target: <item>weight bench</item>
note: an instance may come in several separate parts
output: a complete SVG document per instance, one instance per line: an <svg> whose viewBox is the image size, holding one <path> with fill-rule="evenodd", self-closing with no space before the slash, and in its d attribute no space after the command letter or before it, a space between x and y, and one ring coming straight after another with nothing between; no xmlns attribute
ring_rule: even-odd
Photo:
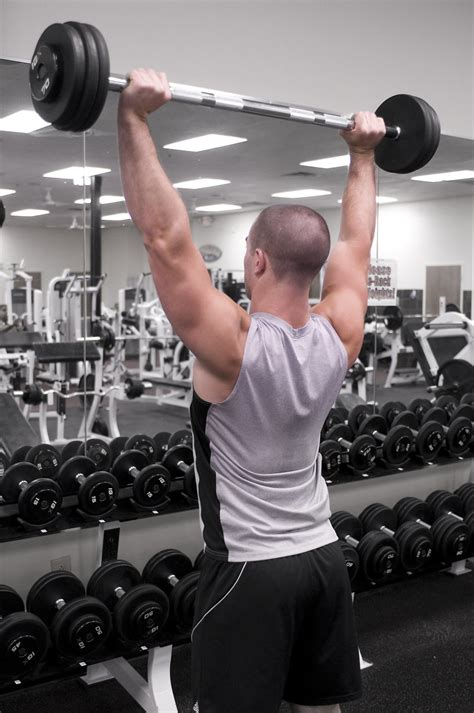
<svg viewBox="0 0 474 713"><path fill-rule="evenodd" d="M33 446L40 444L39 438L30 424L26 419L17 403L11 394L5 393L0 393L0 443L7 454L10 458L16 449L26 445Z"/></svg>
<svg viewBox="0 0 474 713"><path fill-rule="evenodd" d="M32 348L36 344L43 341L41 334L36 332L30 332L18 331L10 331L0 332L0 349L14 349L27 350Z"/></svg>

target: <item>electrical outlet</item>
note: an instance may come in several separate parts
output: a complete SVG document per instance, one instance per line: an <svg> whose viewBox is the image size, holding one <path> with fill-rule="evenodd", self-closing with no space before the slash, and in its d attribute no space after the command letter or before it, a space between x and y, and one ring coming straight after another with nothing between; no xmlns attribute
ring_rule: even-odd
<svg viewBox="0 0 474 713"><path fill-rule="evenodd" d="M51 560L51 571L60 570L64 570L71 571L71 557L68 555L55 559Z"/></svg>

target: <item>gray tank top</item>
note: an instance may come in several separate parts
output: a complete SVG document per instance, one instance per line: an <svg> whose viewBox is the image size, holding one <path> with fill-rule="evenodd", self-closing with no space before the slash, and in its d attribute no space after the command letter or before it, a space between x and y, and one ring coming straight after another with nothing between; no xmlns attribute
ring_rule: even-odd
<svg viewBox="0 0 474 713"><path fill-rule="evenodd" d="M190 411L194 438L195 464L202 530L206 551L211 556L233 562L265 560L301 553L334 542L337 537L329 521L330 514L328 488L321 474L321 464L318 449L322 425L341 388L347 368L347 355L341 340L328 320L312 314L305 327L296 329L275 315L258 312L252 314L240 374L230 396L220 404L211 404L203 400L194 392Z"/></svg>

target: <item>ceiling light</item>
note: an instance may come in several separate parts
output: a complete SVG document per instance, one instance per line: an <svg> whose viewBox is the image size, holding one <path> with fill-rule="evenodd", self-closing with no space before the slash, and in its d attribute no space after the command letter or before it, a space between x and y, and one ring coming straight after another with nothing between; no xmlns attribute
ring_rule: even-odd
<svg viewBox="0 0 474 713"><path fill-rule="evenodd" d="M23 133L30 133L50 125L49 123L44 121L35 111L22 110L4 117L0 119L0 131Z"/></svg>
<svg viewBox="0 0 474 713"><path fill-rule="evenodd" d="M345 166L348 166L350 160L348 154L344 155L322 159L308 161L300 163L301 166L308 166L325 169L328 169Z"/></svg>
<svg viewBox="0 0 474 713"><path fill-rule="evenodd" d="M164 148L167 149L196 152L204 151L220 147L227 146L247 141L248 139L218 134L208 134L201 136L165 145Z"/></svg>
<svg viewBox="0 0 474 713"><path fill-rule="evenodd" d="M376 199L376 203L379 204L384 204L398 202L398 199L392 198L391 197L377 196ZM342 199L339 199L338 202L340 204L342 203Z"/></svg>
<svg viewBox="0 0 474 713"><path fill-rule="evenodd" d="M125 212L121 213L119 213L106 216L102 216L102 218L105 222L105 220L112 221L116 221L131 220L131 217L129 213Z"/></svg>
<svg viewBox="0 0 474 713"><path fill-rule="evenodd" d="M201 206L196 208L196 211L205 212L222 212L240 210L242 206L230 204L215 204L213 205Z"/></svg>
<svg viewBox="0 0 474 713"><path fill-rule="evenodd" d="M228 184L231 182L227 180L214 179L208 178L202 178L172 184L176 188L194 189L193 190L212 187L215 186Z"/></svg>
<svg viewBox="0 0 474 713"><path fill-rule="evenodd" d="M301 189L303 190L298 190L283 192L272 194L272 197L293 198L299 198L320 196L329 195L331 194L331 192L322 190L310 189Z"/></svg>
<svg viewBox="0 0 474 713"><path fill-rule="evenodd" d="M102 205L120 202L125 201L125 199L123 196L119 196L105 195L100 198L100 204ZM92 199L88 198L85 199L81 198L81 199L74 200L75 204L83 205L85 203L90 205Z"/></svg>
<svg viewBox="0 0 474 713"><path fill-rule="evenodd" d="M8 195L15 194L16 192L15 190L7 189L1 189L0 187L0 197L3 197Z"/></svg>
<svg viewBox="0 0 474 713"><path fill-rule="evenodd" d="M68 180L80 180L81 184L84 178L89 178L92 176L111 172L112 169L96 167L90 167L72 166L66 168L43 174L44 177Z"/></svg>
<svg viewBox="0 0 474 713"><path fill-rule="evenodd" d="M460 171L455 171L443 173L431 174L420 176L412 177L411 180L427 182L442 182L447 181L466 180L474 178L474 171L470 170L464 170Z"/></svg>
<svg viewBox="0 0 474 713"><path fill-rule="evenodd" d="M9 215L17 217L35 217L41 215L49 214L51 212L47 210L26 209L13 212Z"/></svg>

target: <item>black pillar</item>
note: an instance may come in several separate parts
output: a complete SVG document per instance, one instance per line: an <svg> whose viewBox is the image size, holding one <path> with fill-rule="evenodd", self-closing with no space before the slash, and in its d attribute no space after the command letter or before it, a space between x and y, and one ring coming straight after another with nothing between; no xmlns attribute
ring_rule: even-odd
<svg viewBox="0 0 474 713"><path fill-rule="evenodd" d="M101 223L101 206L100 202L102 185L102 176L93 176L91 179L91 211L90 244L90 261L91 285L96 285L102 273L102 246ZM92 319L101 315L101 291L97 293L96 308L96 315L91 315Z"/></svg>

